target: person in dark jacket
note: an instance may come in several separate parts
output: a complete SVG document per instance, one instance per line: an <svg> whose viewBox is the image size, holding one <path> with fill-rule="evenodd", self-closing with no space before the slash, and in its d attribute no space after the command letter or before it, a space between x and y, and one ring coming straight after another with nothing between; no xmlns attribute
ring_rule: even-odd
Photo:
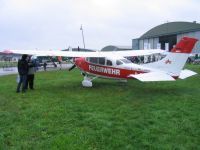
<svg viewBox="0 0 200 150"><path fill-rule="evenodd" d="M22 57L18 62L18 68L19 78L20 76L19 82L17 86L17 91L15 92L19 93L20 92L20 88L22 84L22 92L25 92L26 90L26 85L28 70L28 61L25 59L27 59L27 55L23 54L25 55L22 55Z"/></svg>
<svg viewBox="0 0 200 150"><path fill-rule="evenodd" d="M47 65L46 61L45 63L44 61L43 68L44 66L44 71L46 71Z"/></svg>

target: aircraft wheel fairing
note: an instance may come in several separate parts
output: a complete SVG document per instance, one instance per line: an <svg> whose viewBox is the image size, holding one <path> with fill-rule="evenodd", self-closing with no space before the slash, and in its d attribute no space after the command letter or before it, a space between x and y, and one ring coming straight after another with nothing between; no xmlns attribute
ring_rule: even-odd
<svg viewBox="0 0 200 150"><path fill-rule="evenodd" d="M86 76L85 76L83 81L82 82L82 86L85 87L92 87L92 84L91 79Z"/></svg>
<svg viewBox="0 0 200 150"><path fill-rule="evenodd" d="M92 87L92 82L87 80L83 80L82 82L82 86L85 87Z"/></svg>

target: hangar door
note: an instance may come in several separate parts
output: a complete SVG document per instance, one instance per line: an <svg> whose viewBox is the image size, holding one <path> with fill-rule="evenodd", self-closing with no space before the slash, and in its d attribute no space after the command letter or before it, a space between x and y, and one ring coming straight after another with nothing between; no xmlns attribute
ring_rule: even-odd
<svg viewBox="0 0 200 150"><path fill-rule="evenodd" d="M173 45L176 45L177 41L177 35L167 35L165 36L160 36L159 38L159 42L161 45L161 49L163 49L163 51L166 47L166 43L168 43L169 50L170 52L173 47Z"/></svg>

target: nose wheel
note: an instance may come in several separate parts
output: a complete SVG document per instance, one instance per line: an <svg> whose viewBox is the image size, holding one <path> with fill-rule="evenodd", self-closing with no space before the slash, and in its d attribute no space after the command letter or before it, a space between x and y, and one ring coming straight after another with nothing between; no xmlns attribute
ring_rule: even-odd
<svg viewBox="0 0 200 150"><path fill-rule="evenodd" d="M85 74L84 79L82 82L82 86L85 87L92 87L93 83L92 85L92 80L96 79L98 77L89 77L86 75Z"/></svg>
<svg viewBox="0 0 200 150"><path fill-rule="evenodd" d="M82 82L82 86L85 87L92 87L92 79L86 76L84 76L84 80Z"/></svg>

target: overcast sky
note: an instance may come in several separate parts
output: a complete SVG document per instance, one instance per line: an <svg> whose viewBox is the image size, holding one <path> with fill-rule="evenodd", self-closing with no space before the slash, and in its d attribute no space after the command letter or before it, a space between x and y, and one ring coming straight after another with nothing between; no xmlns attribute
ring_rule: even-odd
<svg viewBox="0 0 200 150"><path fill-rule="evenodd" d="M0 0L0 49L62 49L70 47L83 47L82 37L80 27L82 23L85 37L86 48L100 49L108 45L122 45L131 46L131 39L140 37L143 34L150 29L160 24L174 21L188 21L190 22L195 21L200 22L200 0L119 0Z"/></svg>

